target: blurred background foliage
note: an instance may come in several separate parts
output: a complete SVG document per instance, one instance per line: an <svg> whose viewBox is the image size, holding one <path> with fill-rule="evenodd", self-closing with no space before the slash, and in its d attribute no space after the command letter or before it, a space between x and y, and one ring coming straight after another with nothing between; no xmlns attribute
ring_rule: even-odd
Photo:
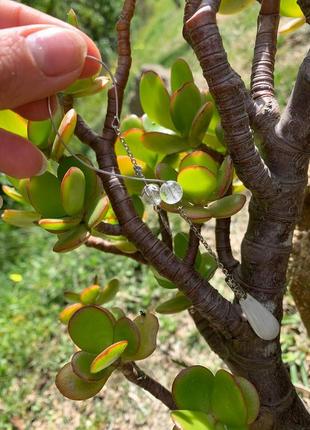
<svg viewBox="0 0 310 430"><path fill-rule="evenodd" d="M0 430L57 430L86 430L130 430L154 428L171 428L171 423L165 408L119 378L114 379L97 399L77 404L64 399L55 389L53 380L57 370L73 349L67 336L56 317L65 304L63 292L69 289L79 291L91 283L97 273L101 283L117 274L122 284L115 306L124 306L129 313L137 313L141 309L154 309L163 293L156 283L150 270L128 259L100 253L85 247L64 255L51 252L55 239L49 234L37 229L20 230L1 223L0 230ZM129 112L129 99L136 95L136 80L144 65L159 64L168 68L178 56L185 58L194 72L198 85L205 85L194 55L182 38L183 2L176 0L137 0L137 15L133 22L133 67L125 100L124 113ZM142 364L146 370L168 385L182 368L182 363L205 365L215 370L222 364L200 339L190 319L185 312L172 317L160 316L160 345L154 357ZM116 39L114 28L119 15L122 0L69 1L65 0L26 0L22 2L64 20L70 7L76 11L82 28L99 44L104 59L114 68ZM235 16L220 17L219 23L230 61L248 84L255 36L258 4ZM293 34L279 39L275 79L280 105L284 106L294 83L299 65L307 50L310 30L305 26ZM289 294L286 299L286 318L282 338L284 357L295 383L309 384L305 370L309 363L306 335ZM77 109L92 127L100 131L105 111L105 93L78 102ZM233 219L232 235L236 256L247 220L245 209ZM212 244L213 229L212 223L204 230L208 239ZM223 286L222 278L217 277L212 281L217 288ZM136 408L130 409L133 401Z"/></svg>

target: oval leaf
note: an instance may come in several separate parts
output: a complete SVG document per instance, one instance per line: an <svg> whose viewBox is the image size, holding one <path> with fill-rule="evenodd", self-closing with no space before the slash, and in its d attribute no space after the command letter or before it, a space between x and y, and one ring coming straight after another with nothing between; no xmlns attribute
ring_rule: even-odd
<svg viewBox="0 0 310 430"><path fill-rule="evenodd" d="M116 295L119 290L119 280L115 278L114 278L107 283L104 288L100 290L96 300L96 304L101 305L114 299Z"/></svg>
<svg viewBox="0 0 310 430"><path fill-rule="evenodd" d="M173 64L171 68L171 86L172 92L174 92L180 89L184 84L189 83L193 83L194 81L193 75L191 70L189 66L185 60L181 58L178 58Z"/></svg>
<svg viewBox="0 0 310 430"><path fill-rule="evenodd" d="M33 227L35 222L37 222L41 217L41 215L36 212L30 211L15 210L9 209L5 209L7 210L4 210L1 216L2 220L8 224L18 227L24 228L27 227Z"/></svg>
<svg viewBox="0 0 310 430"><path fill-rule="evenodd" d="M194 166L184 168L179 174L178 177L178 182L182 187L186 198L193 203L202 204L206 203L213 192L216 188L217 184L217 178L210 170L205 167Z"/></svg>
<svg viewBox="0 0 310 430"><path fill-rule="evenodd" d="M63 396L67 397L71 400L85 400L95 396L102 388L106 382L104 379L99 381L93 382L87 382L76 375L73 371L70 363L68 363L59 371L57 375L55 380L56 386Z"/></svg>
<svg viewBox="0 0 310 430"><path fill-rule="evenodd" d="M96 302L96 300L100 291L100 286L95 284L88 287L84 288L80 295L80 301L85 305L95 304Z"/></svg>
<svg viewBox="0 0 310 430"><path fill-rule="evenodd" d="M129 341L123 340L113 344L108 347L97 356L93 361L90 368L91 373L97 373L108 367L120 358L124 351L127 347Z"/></svg>
<svg viewBox="0 0 310 430"><path fill-rule="evenodd" d="M74 314L77 311L83 306L81 303L74 303L70 305L69 305L59 313L59 319L63 324L67 325L70 319Z"/></svg>
<svg viewBox="0 0 310 430"><path fill-rule="evenodd" d="M81 224L76 227L71 229L70 230L59 235L58 241L56 243L53 248L53 251L58 253L67 252L71 251L77 248L87 241L90 235L89 232L84 224Z"/></svg>
<svg viewBox="0 0 310 430"><path fill-rule="evenodd" d="M247 423L249 424L253 423L256 419L258 415L260 407L260 402L258 393L256 389L252 383L246 379L240 376L234 376L235 380L240 388L242 392L247 408L248 415L247 419Z"/></svg>
<svg viewBox="0 0 310 430"><path fill-rule="evenodd" d="M215 218L227 218L233 215L242 209L246 201L245 195L241 194L235 194L228 196L224 197L208 205L208 210L211 216Z"/></svg>
<svg viewBox="0 0 310 430"><path fill-rule="evenodd" d="M71 360L71 364L73 372L79 377L84 380L88 382L92 382L102 380L104 379L106 383L115 368L112 366L108 367L101 371L96 373L91 373L90 368L92 363L96 356L93 354L88 353L84 351L77 351L73 356Z"/></svg>
<svg viewBox="0 0 310 430"><path fill-rule="evenodd" d="M180 312L185 310L191 307L192 305L191 301L183 294L179 292L176 296L169 300L163 303L156 307L156 312L160 313L161 314L172 314Z"/></svg>
<svg viewBox="0 0 310 430"><path fill-rule="evenodd" d="M152 313L145 313L147 314L140 315L134 319L134 323L135 323L139 330L140 336L140 345L138 350L133 359L136 360L142 360L148 357L155 351L156 347L157 336L159 328L158 318Z"/></svg>
<svg viewBox="0 0 310 430"><path fill-rule="evenodd" d="M170 97L166 88L161 78L155 72L151 71L147 71L142 75L140 83L140 99L142 107L144 111L148 116L151 120L166 128L173 130L175 129L171 118L170 111Z"/></svg>
<svg viewBox="0 0 310 430"><path fill-rule="evenodd" d="M189 147L188 141L176 135L157 132L146 132L142 137L142 141L145 147L159 154L164 155L172 154L177 152L186 151Z"/></svg>
<svg viewBox="0 0 310 430"><path fill-rule="evenodd" d="M122 358L132 358L139 348L140 344L140 336L139 331L137 327L133 321L126 317L124 317L116 321L114 332L114 341L116 342L122 340L126 340L128 343L127 347L122 356Z"/></svg>
<svg viewBox="0 0 310 430"><path fill-rule="evenodd" d="M214 420L206 414L202 412L198 411L183 410L179 410L171 413L171 417L173 421L176 425L178 429L183 430L215 430Z"/></svg>
<svg viewBox="0 0 310 430"><path fill-rule="evenodd" d="M217 419L228 425L235 426L241 426L247 423L247 410L245 401L240 388L235 381L232 375L225 370L221 369L215 374L214 385L211 401L212 410Z"/></svg>
<svg viewBox="0 0 310 430"><path fill-rule="evenodd" d="M114 320L111 314L107 310L94 306L85 306L77 311L69 321L68 330L70 337L77 346L83 350L90 353L97 354L109 346L113 342Z"/></svg>
<svg viewBox="0 0 310 430"><path fill-rule="evenodd" d="M184 136L188 136L194 119L198 112L201 106L201 95L199 90L197 86L192 82L186 84L175 92L171 98L170 107L172 120L177 130Z"/></svg>
<svg viewBox="0 0 310 430"><path fill-rule="evenodd" d="M58 218L54 219L48 218L41 219L38 223L43 229L50 232L51 233L59 234L70 230L75 227L79 225L81 221L81 218L71 217L67 217L63 218Z"/></svg>
<svg viewBox="0 0 310 430"><path fill-rule="evenodd" d="M217 175L219 168L219 164L208 154L206 152L197 150L190 153L185 156L182 160L179 167L179 171L180 171L187 167L195 166L199 166L204 167L211 171L214 175Z"/></svg>
<svg viewBox="0 0 310 430"><path fill-rule="evenodd" d="M211 404L211 396L213 388L214 376L206 367L196 365L188 368L181 371L173 382L172 391L173 397L176 404L179 409L197 410L202 412L209 413Z"/></svg>
<svg viewBox="0 0 310 430"><path fill-rule="evenodd" d="M68 215L73 216L78 214L82 211L84 206L85 188L86 186L85 177L82 171L77 167L71 167L66 173L62 180L61 185L61 198L62 204L65 210Z"/></svg>

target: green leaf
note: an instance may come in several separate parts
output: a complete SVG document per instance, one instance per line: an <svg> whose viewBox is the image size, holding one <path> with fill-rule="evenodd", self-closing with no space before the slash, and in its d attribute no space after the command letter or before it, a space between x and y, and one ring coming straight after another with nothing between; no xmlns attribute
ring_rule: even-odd
<svg viewBox="0 0 310 430"><path fill-rule="evenodd" d="M169 300L160 304L160 305L156 307L156 312L162 314L172 314L184 311L185 310L192 306L192 304L190 300L182 293L177 293L177 295Z"/></svg>
<svg viewBox="0 0 310 430"><path fill-rule="evenodd" d="M2 185L2 189L4 193L5 194L9 197L16 202L23 204L26 204L27 202L21 194L14 188L7 185Z"/></svg>
<svg viewBox="0 0 310 430"><path fill-rule="evenodd" d="M124 312L121 308L117 307L111 307L113 308L109 308L109 310L112 314L116 321L123 317L125 317L125 313Z"/></svg>
<svg viewBox="0 0 310 430"><path fill-rule="evenodd" d="M72 291L65 291L64 294L65 299L68 301L79 302L80 300L80 294L76 293Z"/></svg>
<svg viewBox="0 0 310 430"><path fill-rule="evenodd" d="M184 84L189 83L193 83L194 81L193 75L191 70L189 66L185 60L181 58L178 58L173 64L171 68L171 86L172 92L174 92L181 88Z"/></svg>
<svg viewBox="0 0 310 430"><path fill-rule="evenodd" d="M98 297L97 295L96 304L97 304L101 305L108 302L113 300L119 290L119 280L115 278L114 278L107 283L104 288L100 290Z"/></svg>
<svg viewBox="0 0 310 430"><path fill-rule="evenodd" d="M149 149L161 155L166 155L185 151L189 149L188 141L176 135L157 132L146 132L142 137L142 141L144 146Z"/></svg>
<svg viewBox="0 0 310 430"><path fill-rule="evenodd" d="M188 136L194 119L198 112L201 106L201 95L199 90L194 83L188 83L178 90L172 95L170 104L171 116L176 129L180 132L182 136Z"/></svg>
<svg viewBox="0 0 310 430"><path fill-rule="evenodd" d="M135 323L139 330L140 336L140 345L138 350L134 357L134 360L142 360L148 357L155 351L156 347L157 336L159 328L158 318L152 313L147 313L143 315L140 315L134 319L134 323Z"/></svg>
<svg viewBox="0 0 310 430"><path fill-rule="evenodd" d="M189 133L190 139L197 140L197 145L199 145L202 141L205 134L211 121L213 113L213 104L210 102L206 102L199 110L193 120L191 127L190 134Z"/></svg>
<svg viewBox="0 0 310 430"><path fill-rule="evenodd" d="M90 369L91 373L96 373L108 367L120 358L126 348L128 344L127 340L123 340L113 344L109 346L96 357L91 364Z"/></svg>
<svg viewBox="0 0 310 430"><path fill-rule="evenodd" d="M12 111L13 110L9 110L3 109L5 110L0 110L0 128L17 135L27 139L27 120L22 117L18 114Z"/></svg>
<svg viewBox="0 0 310 430"><path fill-rule="evenodd" d="M240 388L244 398L247 408L248 417L247 418L247 423L249 424L253 423L256 419L259 413L260 406L260 402L257 390L251 382L244 378L240 376L234 376L236 382Z"/></svg>
<svg viewBox="0 0 310 430"><path fill-rule="evenodd" d="M217 184L217 179L215 175L210 170L205 167L195 166L185 167L178 175L178 183L182 186L184 193L185 198L194 203L199 204L205 204L216 188Z"/></svg>
<svg viewBox="0 0 310 430"><path fill-rule="evenodd" d="M127 116L122 120L120 129L122 133L132 129L139 129L143 130L143 123L141 118L134 114L132 114Z"/></svg>
<svg viewBox="0 0 310 430"><path fill-rule="evenodd" d="M36 212L32 211L15 210L11 209L7 209L2 212L1 218L4 222L10 225L23 228L32 227L36 224L33 224L38 221L41 217L41 215Z"/></svg>
<svg viewBox="0 0 310 430"><path fill-rule="evenodd" d="M211 402L212 410L217 419L228 425L235 426L241 426L247 424L247 407L243 396L241 390L231 374L222 369L216 373L214 381L214 387Z"/></svg>
<svg viewBox="0 0 310 430"><path fill-rule="evenodd" d="M54 140L50 156L52 159L57 161L63 156L65 149L64 143L66 145L69 144L73 136L77 121L77 112L72 108L66 113L61 122Z"/></svg>
<svg viewBox="0 0 310 430"><path fill-rule="evenodd" d="M59 371L57 375L55 380L56 386L62 395L72 400L85 400L90 398L94 396L101 390L104 385L106 381L103 379L99 381L93 382L87 382L76 375L73 371L70 363L68 363Z"/></svg>
<svg viewBox="0 0 310 430"><path fill-rule="evenodd" d="M90 370L91 364L96 357L96 355L83 351L77 351L73 356L71 360L71 364L73 372L79 377L87 382L91 382L103 380L103 378L106 382L113 372L113 371L116 368L112 366L106 368L101 371L93 374Z"/></svg>
<svg viewBox="0 0 310 430"><path fill-rule="evenodd" d="M177 179L177 172L169 165L165 163L159 163L156 167L155 176L159 179L167 181L170 180L176 181Z"/></svg>
<svg viewBox="0 0 310 430"><path fill-rule="evenodd" d="M108 197L102 194L96 196L92 199L89 202L86 212L84 216L84 220L87 226L91 229L91 228L95 228L105 217L108 211L110 203Z"/></svg>
<svg viewBox="0 0 310 430"><path fill-rule="evenodd" d="M152 268L152 270L154 274L154 276L159 285L163 287L163 288L170 289L176 289L177 287L177 286L165 278L160 275L156 270Z"/></svg>
<svg viewBox="0 0 310 430"><path fill-rule="evenodd" d="M135 177L135 173L132 162L128 156L121 155L117 157L118 166L122 175ZM124 181L129 193L136 194L140 194L144 185L143 182L132 179L125 179ZM153 175L151 170L143 160L136 159L138 166L140 166L145 177L152 179Z"/></svg>
<svg viewBox="0 0 310 430"><path fill-rule="evenodd" d="M62 180L61 185L61 198L62 204L65 210L68 215L73 216L78 214L82 212L84 206L85 190L86 184L85 177L82 171L77 167L71 167L66 173Z"/></svg>
<svg viewBox="0 0 310 430"><path fill-rule="evenodd" d="M188 240L188 234L182 232L178 232L174 237L174 241L173 239L174 245L174 249L175 253L178 258L183 259L185 256L187 251L189 238Z"/></svg>
<svg viewBox="0 0 310 430"><path fill-rule="evenodd" d="M213 419L206 414L202 412L198 411L184 410L179 410L171 412L171 417L173 421L177 426L178 429L183 430L215 430L214 422Z"/></svg>
<svg viewBox="0 0 310 430"><path fill-rule="evenodd" d="M213 391L214 375L207 368L198 365L196 366L192 366L185 369L178 374L173 383L172 390L172 394L175 402L178 408L199 411L209 413L210 411L211 399L212 389Z"/></svg>
<svg viewBox="0 0 310 430"><path fill-rule="evenodd" d="M224 196L232 182L234 170L232 160L230 156L228 155L223 161L218 171L217 178L217 187L212 195L212 198L217 199Z"/></svg>
<svg viewBox="0 0 310 430"><path fill-rule="evenodd" d="M134 156L137 159L144 161L148 166L153 167L155 166L157 159L157 154L151 151L144 146L142 142L142 138L144 133L144 131L140 129L132 129L122 133L122 135ZM116 155L128 155L124 147L119 138L118 138L115 145L115 149Z"/></svg>
<svg viewBox="0 0 310 430"><path fill-rule="evenodd" d="M49 172L46 172L42 175L33 177L28 181L27 185L27 189L30 201L32 205L38 213L42 214L43 218L56 218L65 216L66 214L61 201L60 184L57 178Z"/></svg>
<svg viewBox="0 0 310 430"><path fill-rule="evenodd" d="M215 218L227 218L233 215L242 209L246 201L245 195L241 194L235 194L228 196L224 197L208 205L208 210L211 216Z"/></svg>
<svg viewBox="0 0 310 430"><path fill-rule="evenodd" d="M92 306L85 306L76 312L69 321L68 330L70 336L73 341L78 347L87 352L95 354L99 353L109 346L113 342L114 324L115 322L113 316L105 309L90 305Z"/></svg>
<svg viewBox="0 0 310 430"><path fill-rule="evenodd" d="M299 17L303 17L304 15L297 2L297 0L281 0L280 7L280 14L284 16L297 18Z"/></svg>
<svg viewBox="0 0 310 430"><path fill-rule="evenodd" d="M222 14L232 14L237 13L241 11L247 7L252 4L254 4L255 0L222 0L220 6L219 13Z"/></svg>
<svg viewBox="0 0 310 430"><path fill-rule="evenodd" d="M144 111L148 116L151 120L168 129L175 130L175 128L171 118L170 111L170 97L166 88L161 78L155 72L151 71L146 71L142 76L140 82L140 99L142 107Z"/></svg>
<svg viewBox="0 0 310 430"><path fill-rule="evenodd" d="M189 217L192 221L193 223L200 224L204 223L211 219L212 217L208 208L205 208L201 206L194 206L190 207L184 207L184 212L188 218Z"/></svg>
<svg viewBox="0 0 310 430"><path fill-rule="evenodd" d="M202 277L208 280L213 276L218 267L217 263L213 256L207 253L203 253L202 255L201 253L201 259L198 270Z"/></svg>
<svg viewBox="0 0 310 430"><path fill-rule="evenodd" d="M84 224L81 224L76 227L68 231L63 233L58 236L58 240L54 246L52 251L60 253L72 251L82 245L89 238L90 234L88 230Z"/></svg>
<svg viewBox="0 0 310 430"><path fill-rule="evenodd" d="M70 305L69 305L62 310L59 315L59 319L63 324L67 325L70 319L74 314L76 312L83 306L81 303L74 303Z"/></svg>
<svg viewBox="0 0 310 430"><path fill-rule="evenodd" d="M133 357L138 350L140 345L140 335L139 330L134 322L127 317L119 318L116 322L114 330L114 342L122 340L126 340L128 343L127 347L122 356L122 360L124 358L128 359Z"/></svg>
<svg viewBox="0 0 310 430"><path fill-rule="evenodd" d="M41 149L45 149L49 146L50 142L49 138L52 131L52 124L50 119L46 119L48 120L38 121L34 121L30 120L28 121L27 130L28 138L30 141Z"/></svg>
<svg viewBox="0 0 310 430"><path fill-rule="evenodd" d="M96 302L96 300L100 291L100 286L96 284L94 284L90 286L83 289L80 295L80 301L85 305L95 304Z"/></svg>
<svg viewBox="0 0 310 430"><path fill-rule="evenodd" d="M43 218L37 223L41 226L40 227L47 231L51 233L58 234L68 231L79 225L81 221L81 218L77 217L65 217L63 218Z"/></svg>
<svg viewBox="0 0 310 430"><path fill-rule="evenodd" d="M64 157L60 160L58 169L57 174L60 182L62 181L64 176L71 167L77 167L83 172L85 179L85 201L87 202L96 194L97 188L97 178L96 173L74 157L70 156L68 157ZM81 154L77 154L77 157L81 159L85 163L92 166L91 162L88 158Z"/></svg>
<svg viewBox="0 0 310 430"><path fill-rule="evenodd" d="M203 151L198 150L190 153L185 156L182 160L179 167L179 171L180 171L187 167L198 166L204 167L211 171L214 175L217 175L219 168L219 164L210 155Z"/></svg>

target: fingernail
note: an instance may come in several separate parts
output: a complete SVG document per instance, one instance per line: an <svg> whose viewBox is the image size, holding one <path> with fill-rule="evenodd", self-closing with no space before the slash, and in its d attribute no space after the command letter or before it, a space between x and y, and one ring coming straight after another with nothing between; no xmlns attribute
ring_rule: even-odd
<svg viewBox="0 0 310 430"><path fill-rule="evenodd" d="M26 38L26 42L33 58L39 69L47 76L51 77L64 75L83 67L87 49L86 43L80 35L76 32L59 28L49 28L36 32L32 33Z"/></svg>
<svg viewBox="0 0 310 430"><path fill-rule="evenodd" d="M39 176L43 174L47 169L48 165L48 161L44 154L42 153L41 152L42 158L42 166L39 172L36 173L35 176Z"/></svg>

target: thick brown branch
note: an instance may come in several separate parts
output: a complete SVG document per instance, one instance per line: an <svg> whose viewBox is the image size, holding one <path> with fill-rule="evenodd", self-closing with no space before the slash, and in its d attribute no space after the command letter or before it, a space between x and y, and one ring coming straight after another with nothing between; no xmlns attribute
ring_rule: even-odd
<svg viewBox="0 0 310 430"><path fill-rule="evenodd" d="M131 382L145 390L151 394L165 405L171 410L177 409L176 405L173 400L171 392L164 387L160 383L149 376L143 371L133 362L129 362L122 365L120 369L124 376Z"/></svg>
<svg viewBox="0 0 310 430"><path fill-rule="evenodd" d="M108 241L98 237L92 236L90 236L88 240L84 243L87 247L94 248L100 251L105 252L116 255L122 256L133 259L138 262L143 264L147 264L147 262L144 258L142 254L138 251L134 253L126 253L122 251L116 247Z"/></svg>
<svg viewBox="0 0 310 430"><path fill-rule="evenodd" d="M168 248L172 250L173 246L172 235L169 223L169 219L166 211L162 209L158 209L158 216L160 227L161 236L163 241L168 247Z"/></svg>
<svg viewBox="0 0 310 430"><path fill-rule="evenodd" d="M258 197L271 198L275 193L275 187L269 170L261 158L255 146L247 111L247 101L245 97L245 88L241 79L229 65L216 22L216 14L221 0L205 0L202 7L185 23L186 31L190 37L192 47L200 62L204 76L208 83L210 91L215 100L221 116L221 121L225 134L227 144L239 177L246 186Z"/></svg>
<svg viewBox="0 0 310 430"><path fill-rule="evenodd" d="M268 97L274 98L274 68L277 43L277 36L279 21L279 8L280 0L264 0L262 3L261 10L258 18L257 29L257 33L252 67L251 86L252 95L254 99Z"/></svg>
<svg viewBox="0 0 310 430"><path fill-rule="evenodd" d="M309 153L310 141L310 71L310 51L309 51L300 68L295 85L285 110L277 127L277 133L279 137L284 139L289 148L291 148L292 152L305 152Z"/></svg>
<svg viewBox="0 0 310 430"><path fill-rule="evenodd" d="M189 239L188 248L185 256L183 260L183 261L186 265L193 266L195 265L195 261L197 256L200 242L196 235L194 231L191 226L189 234ZM201 225L196 225L196 227L200 232L201 228Z"/></svg>
<svg viewBox="0 0 310 430"><path fill-rule="evenodd" d="M80 141L89 146L92 148L94 144L98 141L98 134L93 131L85 122L80 115L78 115L77 122L75 130L75 134L79 139Z"/></svg>
<svg viewBox="0 0 310 430"><path fill-rule="evenodd" d="M96 226L96 229L97 231L107 235L114 236L118 236L122 235L122 229L120 225L116 224L111 224L103 222L100 223L100 224Z"/></svg>
<svg viewBox="0 0 310 430"><path fill-rule="evenodd" d="M297 2L301 8L306 18L307 23L310 24L310 0L297 0Z"/></svg>
<svg viewBox="0 0 310 430"><path fill-rule="evenodd" d="M231 221L230 217L225 219L216 219L216 227L215 231L216 239L216 248L218 257L221 262L225 267L229 271L233 270L239 263L233 256L230 241L230 225Z"/></svg>

